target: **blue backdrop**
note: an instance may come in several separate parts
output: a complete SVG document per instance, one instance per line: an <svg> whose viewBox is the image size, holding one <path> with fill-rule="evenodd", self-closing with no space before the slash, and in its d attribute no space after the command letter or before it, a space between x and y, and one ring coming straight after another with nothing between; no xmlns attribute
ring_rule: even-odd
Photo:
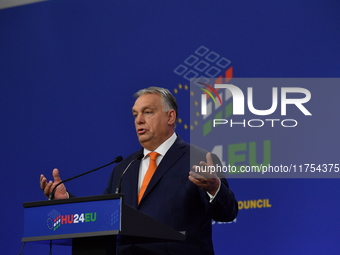
<svg viewBox="0 0 340 255"><path fill-rule="evenodd" d="M51 169L58 167L64 179L109 162L118 155L126 156L140 147L135 135L131 110L134 101L132 94L138 89L153 85L166 87L174 93L179 100L181 121L176 128L180 136L189 141L189 78L203 74L204 63L191 73L194 57L206 50L211 55L204 61L212 66L212 62L222 59L208 74L218 76L228 71L235 77L339 77L340 2L336 0L313 1L309 0L259 1L244 0L238 1L182 1L64 0L54 0L0 10L0 30L1 160L0 165L2 175L0 189L2 195L1 218L1 250L3 254L18 254L21 247L20 241L23 233L23 213L22 202L45 200L38 184L41 172L51 178ZM216 254L339 254L339 208L338 195L340 190L339 179L230 179L229 183L242 207L235 222L226 224L214 223L214 239ZM66 187L79 196L97 195L103 192L111 169L106 169L74 181ZM49 246L28 243L23 254L48 254ZM267 200L268 207L245 209L248 200ZM70 254L70 247L54 247L54 254ZM329 116L330 122L324 125L339 126L336 116ZM331 107L336 109L339 105L333 101ZM332 147L327 149L336 151L337 147ZM334 134L335 141L340 139Z"/></svg>

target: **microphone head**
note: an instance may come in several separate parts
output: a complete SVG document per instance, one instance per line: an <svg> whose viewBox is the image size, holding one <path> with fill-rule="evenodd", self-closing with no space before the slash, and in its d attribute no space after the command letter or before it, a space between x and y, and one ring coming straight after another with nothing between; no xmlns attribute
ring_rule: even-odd
<svg viewBox="0 0 340 255"><path fill-rule="evenodd" d="M116 163L120 162L124 159L123 158L122 156L119 156L115 158L114 161Z"/></svg>
<svg viewBox="0 0 340 255"><path fill-rule="evenodd" d="M138 155L136 159L139 160L141 160L144 156L144 154L142 153Z"/></svg>

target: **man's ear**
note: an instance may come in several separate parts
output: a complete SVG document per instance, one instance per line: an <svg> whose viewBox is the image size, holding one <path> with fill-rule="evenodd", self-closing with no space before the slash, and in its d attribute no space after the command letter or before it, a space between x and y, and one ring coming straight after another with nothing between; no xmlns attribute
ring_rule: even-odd
<svg viewBox="0 0 340 255"><path fill-rule="evenodd" d="M170 125L175 124L177 116L176 117L176 113L175 110L172 109L168 111L168 124Z"/></svg>

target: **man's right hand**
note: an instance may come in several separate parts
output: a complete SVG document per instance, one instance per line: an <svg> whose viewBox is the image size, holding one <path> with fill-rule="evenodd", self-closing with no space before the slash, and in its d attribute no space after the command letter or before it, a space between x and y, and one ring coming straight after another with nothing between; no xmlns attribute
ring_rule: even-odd
<svg viewBox="0 0 340 255"><path fill-rule="evenodd" d="M47 198L48 198L52 190L57 184L61 182L61 181L58 169L54 169L52 172L53 177L54 181L52 183L51 179L48 183L46 178L42 173L40 176L40 186L44 193ZM64 184L60 184L55 191L54 195L54 199L63 199L68 198L68 194L67 194L65 185Z"/></svg>

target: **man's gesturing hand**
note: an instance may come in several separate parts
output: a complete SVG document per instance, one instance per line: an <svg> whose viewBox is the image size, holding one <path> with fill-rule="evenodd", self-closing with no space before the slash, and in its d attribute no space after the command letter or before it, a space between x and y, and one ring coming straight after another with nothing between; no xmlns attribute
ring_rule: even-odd
<svg viewBox="0 0 340 255"><path fill-rule="evenodd" d="M40 187L43 191L46 197L48 198L52 190L57 184L61 182L61 181L58 169L54 169L52 172L53 177L54 181L49 181L48 183L46 178L42 173L40 176ZM62 184L58 186L55 192L54 197L56 199L63 199L68 198L67 191L66 193L66 188L64 184Z"/></svg>
<svg viewBox="0 0 340 255"><path fill-rule="evenodd" d="M206 153L206 158L207 162L201 161L200 163L200 167L199 167L195 165L191 168L197 172L191 171L189 173L189 180L201 188L205 191L209 192L212 196L214 196L218 189L220 184L220 181L215 172L212 172L208 171L208 166L214 166L213 163L212 157L210 152ZM198 172L197 169L201 169Z"/></svg>

